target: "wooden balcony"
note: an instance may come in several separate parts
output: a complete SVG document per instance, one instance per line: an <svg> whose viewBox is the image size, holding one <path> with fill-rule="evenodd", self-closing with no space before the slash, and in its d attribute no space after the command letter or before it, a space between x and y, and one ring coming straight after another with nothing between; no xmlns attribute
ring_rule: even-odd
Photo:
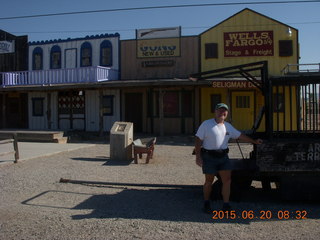
<svg viewBox="0 0 320 240"><path fill-rule="evenodd" d="M282 74L285 75L298 75L296 74L303 75L309 75L313 74L319 75L320 73L320 63L313 63L311 64L287 64L282 71Z"/></svg>
<svg viewBox="0 0 320 240"><path fill-rule="evenodd" d="M89 83L93 83L112 80L118 80L118 70L113 69L104 67L97 66L95 67L87 67L67 69L56 69L46 70L30 71L8 72L0 72L0 84L2 87L17 86L45 86L66 84Z"/></svg>

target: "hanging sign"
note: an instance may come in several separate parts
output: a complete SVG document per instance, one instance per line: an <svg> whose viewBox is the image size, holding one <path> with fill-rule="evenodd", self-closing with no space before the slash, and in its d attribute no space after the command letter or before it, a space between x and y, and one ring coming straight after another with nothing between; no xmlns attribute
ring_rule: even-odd
<svg viewBox="0 0 320 240"><path fill-rule="evenodd" d="M15 48L14 41L0 41L0 54L3 53L13 53L15 52Z"/></svg>
<svg viewBox="0 0 320 240"><path fill-rule="evenodd" d="M250 31L246 32L224 32L224 57L242 57L274 56L274 46L273 31Z"/></svg>

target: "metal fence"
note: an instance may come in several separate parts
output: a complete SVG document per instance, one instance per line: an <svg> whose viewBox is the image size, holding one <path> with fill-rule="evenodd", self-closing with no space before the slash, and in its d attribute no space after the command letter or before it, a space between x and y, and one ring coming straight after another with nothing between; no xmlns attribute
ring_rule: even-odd
<svg viewBox="0 0 320 240"><path fill-rule="evenodd" d="M291 77L284 77L270 80L272 92L269 116L272 116L268 119L272 122L273 135L277 136L284 135L288 136L290 134L294 135L295 133L311 135L320 134L320 76L299 76Z"/></svg>

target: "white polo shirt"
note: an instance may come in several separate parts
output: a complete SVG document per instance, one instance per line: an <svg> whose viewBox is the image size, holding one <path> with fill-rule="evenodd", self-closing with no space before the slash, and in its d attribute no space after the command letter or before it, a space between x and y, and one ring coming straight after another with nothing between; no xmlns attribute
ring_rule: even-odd
<svg viewBox="0 0 320 240"><path fill-rule="evenodd" d="M203 141L202 147L208 150L212 150L227 149L228 147L229 138L236 139L241 135L241 132L234 128L230 123L226 122L223 123L225 124L217 124L215 120L216 119L208 119L210 120L205 120L200 126L197 131L196 136Z"/></svg>

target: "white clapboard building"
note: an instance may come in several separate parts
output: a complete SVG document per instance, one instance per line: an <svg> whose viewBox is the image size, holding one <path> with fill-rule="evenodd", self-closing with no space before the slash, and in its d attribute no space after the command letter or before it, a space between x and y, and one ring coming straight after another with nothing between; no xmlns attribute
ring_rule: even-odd
<svg viewBox="0 0 320 240"><path fill-rule="evenodd" d="M70 130L93 131L109 131L115 121L120 120L120 103L119 90L108 87L107 82L119 80L119 54L120 36L117 34L106 34L73 39L43 41L39 42L29 42L28 71L1 73L2 87L8 91L8 96L11 96L23 94L27 100L22 107L26 107L28 114L28 125L30 130Z"/></svg>

